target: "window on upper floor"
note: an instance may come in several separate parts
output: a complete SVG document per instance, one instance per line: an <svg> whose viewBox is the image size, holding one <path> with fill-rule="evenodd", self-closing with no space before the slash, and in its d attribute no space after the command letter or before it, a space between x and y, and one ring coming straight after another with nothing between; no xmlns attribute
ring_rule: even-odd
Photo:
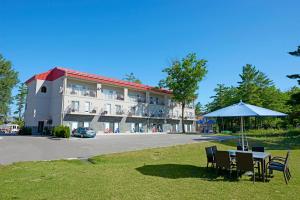
<svg viewBox="0 0 300 200"><path fill-rule="evenodd" d="M47 87L46 86L42 86L41 89L41 93L46 93L47 91Z"/></svg>
<svg viewBox="0 0 300 200"><path fill-rule="evenodd" d="M72 100L71 105L72 112L78 112L79 110L79 101L73 101Z"/></svg>

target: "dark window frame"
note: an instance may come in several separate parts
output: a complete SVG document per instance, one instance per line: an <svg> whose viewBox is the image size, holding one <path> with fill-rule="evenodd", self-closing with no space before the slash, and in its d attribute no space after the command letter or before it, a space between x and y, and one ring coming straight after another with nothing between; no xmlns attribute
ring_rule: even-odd
<svg viewBox="0 0 300 200"><path fill-rule="evenodd" d="M47 93L47 87L46 86L42 86L41 89L41 93Z"/></svg>

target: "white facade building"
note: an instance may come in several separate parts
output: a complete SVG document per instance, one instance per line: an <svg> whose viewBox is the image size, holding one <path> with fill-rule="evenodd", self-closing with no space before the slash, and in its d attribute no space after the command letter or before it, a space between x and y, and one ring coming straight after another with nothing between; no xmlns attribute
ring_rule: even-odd
<svg viewBox="0 0 300 200"><path fill-rule="evenodd" d="M56 68L34 76L27 81L28 91L25 113L25 125L32 128L34 132L42 133L45 127L51 127L63 124L69 126L72 130L78 127L90 127L99 132L109 133L128 132L176 132L181 131L181 106L175 103L171 100L172 92L141 84L134 83L76 71L68 69L55 67ZM188 105L185 109L185 118L184 122L186 131L195 131L195 114L194 105Z"/></svg>

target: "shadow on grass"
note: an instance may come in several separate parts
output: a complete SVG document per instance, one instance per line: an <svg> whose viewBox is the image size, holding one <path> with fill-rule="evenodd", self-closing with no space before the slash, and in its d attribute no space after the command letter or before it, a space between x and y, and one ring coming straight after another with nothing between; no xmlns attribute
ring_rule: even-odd
<svg viewBox="0 0 300 200"><path fill-rule="evenodd" d="M192 178L197 178L209 181L237 181L236 177L233 172L233 176L229 178L228 173L217 173L216 169L211 168L194 166L194 165L172 164L160 164L156 165L145 165L141 167L136 168L137 171L144 175L151 176L166 178L171 179Z"/></svg>

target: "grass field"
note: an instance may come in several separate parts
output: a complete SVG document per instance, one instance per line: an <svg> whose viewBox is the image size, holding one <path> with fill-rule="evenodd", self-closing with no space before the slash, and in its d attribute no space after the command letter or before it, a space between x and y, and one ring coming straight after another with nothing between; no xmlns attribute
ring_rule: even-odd
<svg viewBox="0 0 300 200"><path fill-rule="evenodd" d="M12 165L0 167L0 200L11 199L74 199L147 199L151 200L156 199L228 199L299 199L300 193L300 151L297 145L292 145L291 161L291 168L292 178L289 185L284 184L283 174L275 172L275 176L268 182L264 183L259 181L254 184L247 175L238 180L216 175L215 171L206 168L206 160L204 148L206 146L217 144L219 149L233 149L231 145L235 145L235 141L227 141L224 143L201 143L163 148L152 149L139 151L101 156L92 158L88 161L81 161L77 160L69 161L29 162L17 163ZM268 146L270 152L274 155L279 155L284 156L286 152L280 144L276 149L276 144L283 141L266 142L260 137L259 140L251 140L251 143L263 143Z"/></svg>

